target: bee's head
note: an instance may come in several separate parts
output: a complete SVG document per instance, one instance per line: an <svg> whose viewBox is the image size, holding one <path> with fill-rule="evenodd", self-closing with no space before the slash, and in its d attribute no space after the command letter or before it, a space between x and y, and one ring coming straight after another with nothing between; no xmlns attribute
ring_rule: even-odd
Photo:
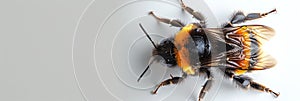
<svg viewBox="0 0 300 101"><path fill-rule="evenodd" d="M140 23L139 25L140 27L144 33L150 41L154 47L153 52L152 50L152 55L153 55L149 61L149 62L145 70L144 71L139 77L137 81L139 81L147 71L152 63L160 58L157 57L161 57L165 60L164 61L167 65L169 67L175 66L177 63L176 64L175 51L175 47L172 41L174 39L169 39L163 40L160 44L156 45L153 41L149 35Z"/></svg>
<svg viewBox="0 0 300 101"><path fill-rule="evenodd" d="M177 64L175 56L175 47L171 38L163 40L160 44L156 46L157 47L153 49L152 54L153 56L157 55L162 57L164 59L164 63L167 64L168 67L171 67L176 65Z"/></svg>

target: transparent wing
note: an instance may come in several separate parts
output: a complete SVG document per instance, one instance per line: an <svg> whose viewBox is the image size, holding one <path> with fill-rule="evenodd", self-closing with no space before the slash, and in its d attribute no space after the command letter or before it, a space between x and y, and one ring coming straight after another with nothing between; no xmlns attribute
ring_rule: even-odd
<svg viewBox="0 0 300 101"><path fill-rule="evenodd" d="M271 55L267 54L266 55L264 51L262 54L257 56L258 57L255 57L253 58L257 61L253 61L256 62L252 64L254 65L250 68L248 69L251 70L262 70L270 68L275 66L277 62L276 61Z"/></svg>
<svg viewBox="0 0 300 101"><path fill-rule="evenodd" d="M254 37L258 39L258 41L268 41L270 39L275 35L275 31L270 27L262 25L248 25L247 28L253 32L254 36Z"/></svg>
<svg viewBox="0 0 300 101"><path fill-rule="evenodd" d="M247 25L247 32L248 30L251 38L251 59L249 60L250 64L249 70L261 70L270 68L275 66L276 65L276 61L272 56L267 53L261 48L263 44L264 43L268 41L275 35L275 31L271 28L267 26L261 25Z"/></svg>
<svg viewBox="0 0 300 101"><path fill-rule="evenodd" d="M271 56L265 53L261 48L262 44L267 41L275 35L275 33L273 29L267 26L261 25L247 25L243 26L239 26L230 28L222 28L224 29L216 28L208 28L204 30L214 43L215 40L217 44L213 43L212 42L212 46L216 46L213 48L218 48L218 45L220 45L220 42L225 43L226 47L226 51L221 51L215 52L219 54L210 61L206 63L203 63L203 66L218 67L223 67L235 69L240 70L261 70L273 67L276 63L276 60Z"/></svg>

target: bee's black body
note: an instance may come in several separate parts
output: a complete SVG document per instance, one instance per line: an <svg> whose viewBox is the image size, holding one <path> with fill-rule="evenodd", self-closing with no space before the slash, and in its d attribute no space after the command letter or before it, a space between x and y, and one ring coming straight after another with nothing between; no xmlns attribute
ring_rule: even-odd
<svg viewBox="0 0 300 101"><path fill-rule="evenodd" d="M254 25L234 26L233 24L241 23L246 21L260 18L276 11L275 9L266 13L252 13L245 15L241 12L237 12L230 20L231 22L227 23L221 28L206 28L204 18L201 14L186 6L181 2L182 8L201 22L195 23L185 25L177 20L172 20L158 17L152 12L148 13L155 17L158 21L166 23L176 27L181 27L181 30L173 37L165 39L158 45L153 44L155 47L152 53L153 56L161 56L164 60L168 67L173 67L177 66L183 70L183 77L173 77L171 74L171 78L161 83L153 92L155 94L160 87L169 84L175 84L182 81L187 75L198 75L204 73L207 75L207 80L199 94L199 100L203 99L204 96L207 91L211 87L213 79L210 68L219 68L226 76L235 80L237 84L244 88L252 87L253 88L262 91L269 92L276 97L280 94L274 92L268 88L255 82L249 77L242 74L256 70L262 70L270 68L275 65L275 60L270 55L266 55L264 51L260 48L264 41L266 41L274 35L274 31L272 28L262 25ZM148 69L148 67L139 78L139 80ZM149 39L153 42L149 36L147 35Z"/></svg>

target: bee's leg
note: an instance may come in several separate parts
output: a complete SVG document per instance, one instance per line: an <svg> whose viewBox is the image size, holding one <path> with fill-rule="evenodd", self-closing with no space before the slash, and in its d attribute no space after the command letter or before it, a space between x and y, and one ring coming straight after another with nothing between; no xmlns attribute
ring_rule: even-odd
<svg viewBox="0 0 300 101"><path fill-rule="evenodd" d="M200 74L198 75L202 74L206 74L206 78L211 78L212 77L210 72L208 68L200 68L199 71Z"/></svg>
<svg viewBox="0 0 300 101"><path fill-rule="evenodd" d="M200 69L200 72L202 72L206 73L207 77L207 79L204 85L203 86L203 87L200 92L199 94L198 101L201 101L204 97L205 95L211 87L212 83L212 76L209 70L207 69Z"/></svg>
<svg viewBox="0 0 300 101"><path fill-rule="evenodd" d="M193 17L200 21L200 26L204 28L206 27L205 17L204 17L202 13L201 15L201 13L194 10L192 8L185 5L182 0L180 0L181 7L186 11L192 15L193 15Z"/></svg>
<svg viewBox="0 0 300 101"><path fill-rule="evenodd" d="M157 86L155 90L152 91L152 94L156 94L159 88L163 86L165 86L171 84L176 84L182 81L186 76L186 74L185 74L181 77L174 77L170 74L171 79L168 79L162 82Z"/></svg>
<svg viewBox="0 0 300 101"><path fill-rule="evenodd" d="M276 97L277 97L281 94L279 93L277 93L271 90L271 89L264 86L258 83L253 81L250 77L243 75L233 75L235 74L231 71L225 71L225 74L237 82L238 85L245 89L248 89L250 87L257 90L266 92L270 93Z"/></svg>
<svg viewBox="0 0 300 101"><path fill-rule="evenodd" d="M274 9L270 11L265 13L250 13L246 15L242 12L236 12L231 19L230 22L227 26L230 26L230 24L236 24L241 23L247 21L256 19L261 18L271 13L276 12L276 9Z"/></svg>
<svg viewBox="0 0 300 101"><path fill-rule="evenodd" d="M183 27L186 25L181 22L182 21L177 20L173 20L165 18L162 18L157 16L152 12L154 11L150 11L149 14L150 15L151 15L159 21L164 23L169 24L172 26L179 27Z"/></svg>

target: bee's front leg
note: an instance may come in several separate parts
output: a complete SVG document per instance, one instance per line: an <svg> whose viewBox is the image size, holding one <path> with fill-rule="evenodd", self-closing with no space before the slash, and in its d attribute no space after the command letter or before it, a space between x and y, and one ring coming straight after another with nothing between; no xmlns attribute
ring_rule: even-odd
<svg viewBox="0 0 300 101"><path fill-rule="evenodd" d="M166 18L162 18L155 15L153 11L150 11L149 14L150 15L152 16L160 22L167 23L165 24L170 24L172 26L179 27L183 27L186 25L184 24L180 21L178 20L174 20Z"/></svg>

